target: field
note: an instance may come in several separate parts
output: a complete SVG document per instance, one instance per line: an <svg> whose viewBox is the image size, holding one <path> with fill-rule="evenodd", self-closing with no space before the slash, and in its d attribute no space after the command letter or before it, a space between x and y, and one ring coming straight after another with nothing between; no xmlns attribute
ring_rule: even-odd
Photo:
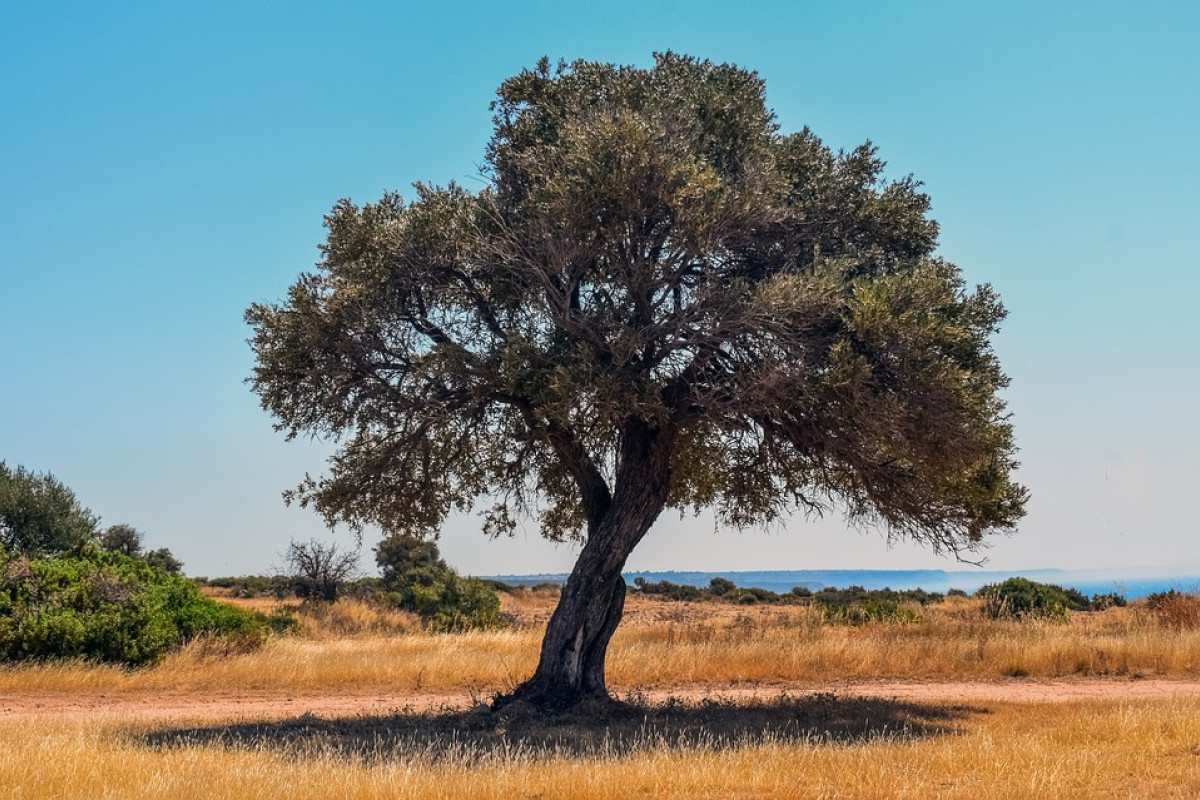
<svg viewBox="0 0 1200 800"><path fill-rule="evenodd" d="M955 598L923 610L920 622L830 625L814 608L683 603L633 598L610 652L609 684L631 704L626 710L548 722L516 713L498 721L482 705L530 672L553 597L528 592L503 597L512 625L503 631L434 635L422 633L413 618L349 601L304 619L302 635L275 639L261 650L237 654L203 642L138 672L79 664L0 669L0 785L13 797L266 797L270 798L497 797L1193 797L1200 793L1200 628L1167 622L1138 607L1074 614L1066 623L985 621L973 599ZM275 601L229 601L264 606Z"/></svg>

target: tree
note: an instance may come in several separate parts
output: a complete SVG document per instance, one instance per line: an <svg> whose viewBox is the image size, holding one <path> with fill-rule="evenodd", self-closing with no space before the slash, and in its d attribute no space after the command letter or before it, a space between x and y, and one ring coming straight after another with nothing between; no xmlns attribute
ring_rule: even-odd
<svg viewBox="0 0 1200 800"><path fill-rule="evenodd" d="M170 575L182 575L183 562L174 555L169 548L164 547L146 552L142 558L150 565Z"/></svg>
<svg viewBox="0 0 1200 800"><path fill-rule="evenodd" d="M377 546L375 560L381 571L382 582L386 588L393 589L409 581L414 574L437 574L450 569L441 558L435 543L410 534L400 533L385 537Z"/></svg>
<svg viewBox="0 0 1200 800"><path fill-rule="evenodd" d="M407 533L386 536L376 548L376 561L380 568L383 586L397 605L420 616L432 629L444 631L494 627L500 625L499 600L491 587L478 579L460 576L440 557L435 543Z"/></svg>
<svg viewBox="0 0 1200 800"><path fill-rule="evenodd" d="M38 474L19 466L13 470L0 460L0 546L12 552L20 552L32 556L60 553L94 538L97 532L98 518L80 504L73 492L49 473Z"/></svg>
<svg viewBox="0 0 1200 800"><path fill-rule="evenodd" d="M336 544L326 544L316 540L306 543L291 541L284 557L294 591L302 598L334 602L345 584L357 571L357 552L343 552Z"/></svg>
<svg viewBox="0 0 1200 800"><path fill-rule="evenodd" d="M850 518L955 554L975 549L987 534L1014 526L1027 495L1011 478L1016 447L999 390L1007 383L989 342L1005 312L989 286L967 290L957 267L935 256L937 226L915 179L887 180L872 144L835 154L807 129L785 135L765 105L763 84L753 72L666 53L649 70L586 62L525 70L500 86L481 190L418 184L412 203L393 193L361 208L343 199L324 220L329 232L318 271L302 275L280 304L256 304L246 311L257 361L252 386L286 433L337 436L341 443L325 477L307 478L289 497L335 521L433 533L449 512L487 497L483 528L492 535L511 531L519 515L535 514L545 537L580 540L582 549L546 630L537 670L512 696L549 709L605 697L605 649L623 614L625 561L664 509L714 509L721 522L738 527L769 523L798 508L812 514L839 507Z"/></svg>
<svg viewBox="0 0 1200 800"><path fill-rule="evenodd" d="M130 557L142 557L142 550L143 534L131 525L125 524L119 524L108 527L100 536L99 543L102 548L110 551L117 552Z"/></svg>
<svg viewBox="0 0 1200 800"><path fill-rule="evenodd" d="M149 551L143 551L144 534L129 524L118 524L108 527L99 537L99 545L104 549L144 561L168 574L177 575L182 573L183 562L176 558L168 548L160 548Z"/></svg>

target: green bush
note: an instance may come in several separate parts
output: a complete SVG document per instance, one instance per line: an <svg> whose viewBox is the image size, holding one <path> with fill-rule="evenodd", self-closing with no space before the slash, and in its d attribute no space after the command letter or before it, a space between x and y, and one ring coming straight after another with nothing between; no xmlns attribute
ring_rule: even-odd
<svg viewBox="0 0 1200 800"><path fill-rule="evenodd" d="M381 569L381 582L388 599L400 608L418 614L430 629L437 631L452 631L499 627L502 623L499 611L499 599L493 589L480 579L461 577L441 559L434 543L409 536L394 535L384 539L376 549L376 560Z"/></svg>
<svg viewBox="0 0 1200 800"><path fill-rule="evenodd" d="M171 649L202 635L232 637L247 647L259 644L270 631L265 618L204 598L192 581L161 571L145 561L85 545L60 556L37 559L0 553L0 660L11 661L76 658L134 666L153 663Z"/></svg>
<svg viewBox="0 0 1200 800"><path fill-rule="evenodd" d="M823 609L826 621L832 624L860 625L872 622L889 622L912 623L921 621L921 615L894 598L869 594L854 602L846 603L816 603Z"/></svg>
<svg viewBox="0 0 1200 800"><path fill-rule="evenodd" d="M994 619L1010 618L1015 619L1028 618L1065 619L1068 609L1079 610L1079 599L1083 596L1072 589L1070 594L1060 586L1041 583L1020 577L1011 577L1000 583L983 586L974 593L983 600L982 613ZM1082 603L1085 609L1087 602L1085 598Z"/></svg>
<svg viewBox="0 0 1200 800"><path fill-rule="evenodd" d="M1112 593L1102 593L1094 594L1088 606L1089 610L1096 611L1103 611L1109 608L1118 607L1125 607L1127 603L1125 596L1119 593L1114 592Z"/></svg>
<svg viewBox="0 0 1200 800"><path fill-rule="evenodd" d="M678 584L665 580L657 582L648 582L641 576L634 578L633 583L637 590L644 595L653 595L673 600L684 601L696 601L704 599L705 594L699 587L683 584ZM722 579L713 578L714 582Z"/></svg>

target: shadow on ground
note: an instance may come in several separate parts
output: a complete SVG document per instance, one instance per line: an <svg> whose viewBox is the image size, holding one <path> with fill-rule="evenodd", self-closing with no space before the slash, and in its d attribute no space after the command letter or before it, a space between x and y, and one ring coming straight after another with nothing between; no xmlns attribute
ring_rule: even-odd
<svg viewBox="0 0 1200 800"><path fill-rule="evenodd" d="M914 740L959 733L956 723L985 709L866 698L843 698L824 693L798 697L785 695L769 701L742 703L719 701L647 703L639 700L548 716L516 703L497 712L484 705L471 709L402 710L389 715L327 719L309 715L287 720L162 730L138 737L146 745L167 748L202 745L279 749L296 756L335 756L371 760L417 759L438 762L472 763L562 757L620 757L650 750L718 750L772 743L821 746L885 740Z"/></svg>

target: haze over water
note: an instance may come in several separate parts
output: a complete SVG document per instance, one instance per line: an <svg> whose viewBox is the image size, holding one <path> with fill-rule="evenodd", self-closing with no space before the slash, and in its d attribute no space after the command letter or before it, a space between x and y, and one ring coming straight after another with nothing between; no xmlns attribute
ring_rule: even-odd
<svg viewBox="0 0 1200 800"><path fill-rule="evenodd" d="M1200 564L1173 568L1157 567L1099 570L1066 570L1050 569L1015 571L949 570L797 570L709 572L699 571L631 572L624 575L630 585L636 577L648 582L669 581L677 584L705 587L714 577L725 577L743 588L759 588L785 594L794 587L803 587L815 591L827 587L843 589L852 586L860 586L868 590L888 588L898 590L916 589L944 593L953 588L973 592L982 586L1015 576L1076 589L1086 595L1118 593L1130 600L1139 599L1153 593L1171 590L1186 591L1200 590ZM498 580L517 585L565 581L564 574L490 576Z"/></svg>

